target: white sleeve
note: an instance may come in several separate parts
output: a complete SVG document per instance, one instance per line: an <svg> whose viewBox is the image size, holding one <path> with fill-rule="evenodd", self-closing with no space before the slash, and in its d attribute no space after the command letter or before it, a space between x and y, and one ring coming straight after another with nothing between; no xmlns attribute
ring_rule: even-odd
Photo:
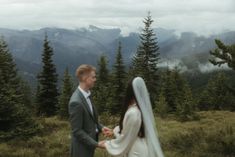
<svg viewBox="0 0 235 157"><path fill-rule="evenodd" d="M123 156L128 153L128 152L132 146L136 139L138 135L139 130L141 125L141 114L138 108L136 107L132 107L126 112L123 125L123 129L120 135L115 139L110 140L105 142L106 149L110 155L118 157L119 156Z"/></svg>
<svg viewBox="0 0 235 157"><path fill-rule="evenodd" d="M119 135L120 136L119 130L120 132L120 128L121 127L117 126L113 129L113 133L116 139Z"/></svg>

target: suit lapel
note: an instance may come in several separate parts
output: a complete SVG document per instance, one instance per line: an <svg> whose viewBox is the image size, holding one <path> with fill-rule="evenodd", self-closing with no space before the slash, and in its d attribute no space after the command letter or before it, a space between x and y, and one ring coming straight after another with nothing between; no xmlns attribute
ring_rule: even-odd
<svg viewBox="0 0 235 157"><path fill-rule="evenodd" d="M82 93L79 89L77 89L77 93L78 93L78 95L82 101L85 108L88 112L91 117L95 121L94 116L93 116L89 107L88 104L84 96ZM94 114L96 113L93 110ZM93 107L93 108L95 108ZM93 106L93 105L92 105Z"/></svg>
<svg viewBox="0 0 235 157"><path fill-rule="evenodd" d="M91 105L92 103L93 113L94 117L96 121L98 121L98 117L96 108L93 104L92 102L93 102L92 98L90 96Z"/></svg>

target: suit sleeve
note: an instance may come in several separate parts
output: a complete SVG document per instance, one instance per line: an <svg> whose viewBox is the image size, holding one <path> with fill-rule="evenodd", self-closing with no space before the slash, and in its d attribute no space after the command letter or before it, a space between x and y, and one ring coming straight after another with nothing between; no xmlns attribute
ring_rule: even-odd
<svg viewBox="0 0 235 157"><path fill-rule="evenodd" d="M86 133L83 129L83 117L84 109L82 105L74 102L73 101L70 105L70 118L72 133L78 140L87 145L94 148L97 147L98 143Z"/></svg>
<svg viewBox="0 0 235 157"><path fill-rule="evenodd" d="M98 128L99 132L102 132L102 128L104 127L102 124L98 123Z"/></svg>
<svg viewBox="0 0 235 157"><path fill-rule="evenodd" d="M96 121L97 125L97 128L100 134L101 131L102 133L102 128L105 126L100 123L99 122L98 118L98 114L97 110L95 106L93 106L93 109L96 116L97 122Z"/></svg>

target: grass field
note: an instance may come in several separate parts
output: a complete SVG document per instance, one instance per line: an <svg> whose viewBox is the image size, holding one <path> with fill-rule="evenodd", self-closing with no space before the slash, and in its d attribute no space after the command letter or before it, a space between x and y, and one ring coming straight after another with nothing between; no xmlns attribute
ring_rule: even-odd
<svg viewBox="0 0 235 157"><path fill-rule="evenodd" d="M200 121L180 122L173 119L175 118L165 118L167 119L156 118L158 131L164 152L166 157L235 157L235 112L219 111L210 111L208 112L199 112ZM70 133L69 123L67 121L63 121L56 117L40 119L39 121L43 128L41 133L29 139L15 139L4 143L0 143L0 157L69 157ZM117 118L113 118L107 115L104 115L100 118L102 123L111 127L117 122ZM95 157L109 157L109 155L103 150L97 149Z"/></svg>

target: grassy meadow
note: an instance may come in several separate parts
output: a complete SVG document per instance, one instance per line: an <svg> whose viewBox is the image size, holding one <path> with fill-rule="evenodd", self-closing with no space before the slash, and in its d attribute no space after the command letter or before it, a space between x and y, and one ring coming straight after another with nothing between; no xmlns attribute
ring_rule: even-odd
<svg viewBox="0 0 235 157"><path fill-rule="evenodd" d="M164 152L166 157L235 157L235 112L221 111L209 111L207 112L198 112L200 119L196 121L182 122L176 121L174 117L170 117L163 119L156 117L158 131ZM36 136L26 139L15 139L0 144L0 157L69 157L70 133L69 123L67 121L61 120L57 117L47 118L39 119L42 129L42 131ZM117 118L113 118L108 115L104 115L100 118L102 123L113 128L113 124L117 124ZM97 149L96 152L95 157L110 157L104 150Z"/></svg>

